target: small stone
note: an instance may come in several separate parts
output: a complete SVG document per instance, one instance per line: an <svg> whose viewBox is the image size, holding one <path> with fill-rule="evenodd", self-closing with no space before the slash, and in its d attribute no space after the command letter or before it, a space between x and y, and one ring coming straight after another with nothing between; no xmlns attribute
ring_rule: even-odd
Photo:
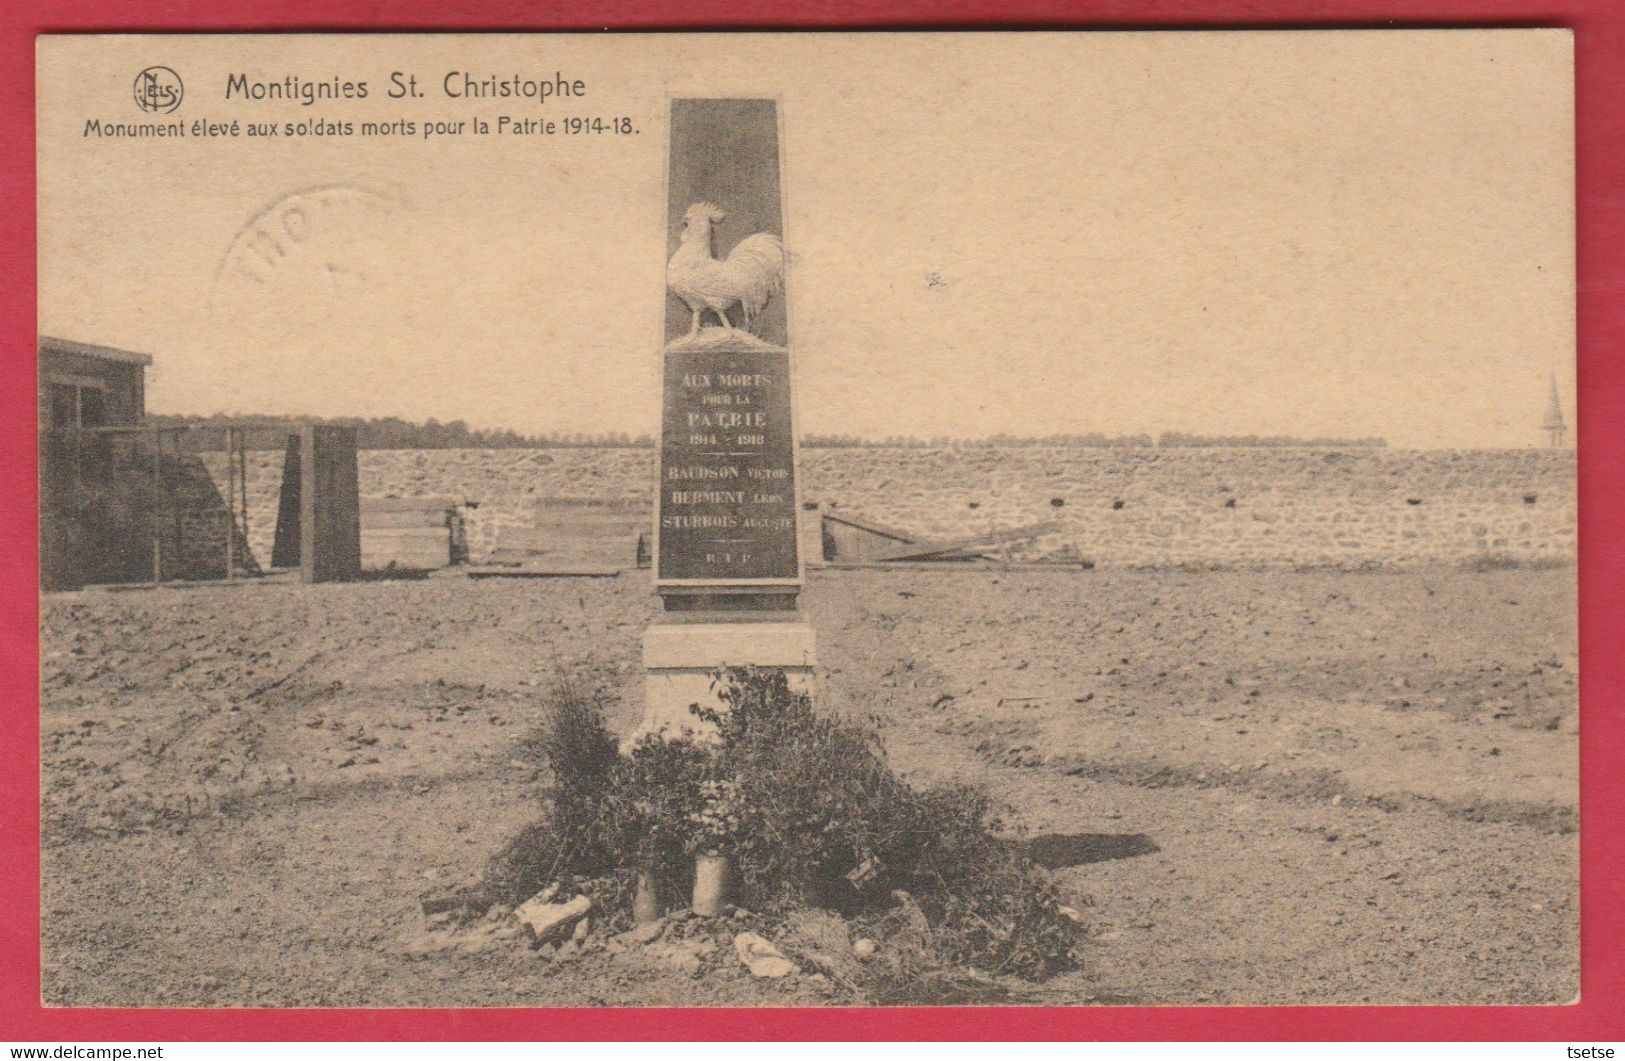
<svg viewBox="0 0 1625 1061"><path fill-rule="evenodd" d="M549 903L542 900L541 894L514 910L514 916L530 927L536 939L544 943L563 938L570 938L577 925L592 909L592 900L585 896L579 896L565 903Z"/></svg>
<svg viewBox="0 0 1625 1061"><path fill-rule="evenodd" d="M591 931L591 919L588 917L584 917L577 922L571 936L572 941L579 943L587 939Z"/></svg>
<svg viewBox="0 0 1625 1061"><path fill-rule="evenodd" d="M488 909L485 918L489 921L496 922L501 920L508 916L512 911L510 907L502 904L495 904Z"/></svg>
<svg viewBox="0 0 1625 1061"><path fill-rule="evenodd" d="M1069 920L1076 924L1082 924L1084 919L1078 910L1069 906L1063 905L1057 907L1057 912Z"/></svg>
<svg viewBox="0 0 1625 1061"><path fill-rule="evenodd" d="M854 955L860 958L867 958L873 956L879 947L875 940L867 938L861 938L853 942L852 948Z"/></svg>
<svg viewBox="0 0 1625 1061"><path fill-rule="evenodd" d="M780 978L795 973L798 969L772 943L755 933L745 932L737 935L734 940L734 947L737 955L753 976L760 978Z"/></svg>

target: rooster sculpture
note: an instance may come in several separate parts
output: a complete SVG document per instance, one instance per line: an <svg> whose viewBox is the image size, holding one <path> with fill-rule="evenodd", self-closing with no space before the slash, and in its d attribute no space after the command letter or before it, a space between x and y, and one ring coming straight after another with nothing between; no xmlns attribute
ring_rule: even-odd
<svg viewBox="0 0 1625 1061"><path fill-rule="evenodd" d="M772 296L783 289L784 247L779 237L763 232L746 237L733 248L726 259L718 260L713 253L713 228L725 218L724 211L708 203L697 203L687 210L681 223L680 246L668 263L668 289L689 307L692 317L688 339L699 334L702 315L708 309L718 317L728 332L736 330L727 312L735 303L741 307L742 327L752 333L757 318Z"/></svg>

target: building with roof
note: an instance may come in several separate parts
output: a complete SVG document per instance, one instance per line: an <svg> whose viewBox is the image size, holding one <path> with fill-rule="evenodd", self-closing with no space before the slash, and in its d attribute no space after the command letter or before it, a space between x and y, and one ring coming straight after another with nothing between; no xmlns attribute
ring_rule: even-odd
<svg viewBox="0 0 1625 1061"><path fill-rule="evenodd" d="M41 584L45 589L70 588L91 584L215 577L256 569L235 512L196 453L181 448L181 428L163 428L146 419L144 374L154 361L148 354L49 336L38 337L38 394Z"/></svg>
<svg viewBox="0 0 1625 1061"><path fill-rule="evenodd" d="M39 420L42 431L57 431L140 425L145 415L145 369L153 363L150 355L42 335L39 339Z"/></svg>

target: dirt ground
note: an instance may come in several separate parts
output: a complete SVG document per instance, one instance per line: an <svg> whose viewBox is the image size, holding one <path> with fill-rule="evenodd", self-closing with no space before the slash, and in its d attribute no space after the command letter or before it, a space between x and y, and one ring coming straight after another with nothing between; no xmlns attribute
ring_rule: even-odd
<svg viewBox="0 0 1625 1061"><path fill-rule="evenodd" d="M1026 1000L1045 1004L1562 1003L1578 994L1577 723L1574 570L1434 570L1406 573L813 571L804 601L819 634L823 700L833 709L876 716L894 764L920 782L976 780L1005 802L1086 922L1085 967L1037 987ZM338 1006L787 1005L845 1001L816 978L753 981L725 948L699 944L669 962L630 953L543 962L514 939L437 931L418 908L424 889L468 877L535 813L541 777L515 750L558 675L603 690L623 731L638 719L640 634L657 609L645 574L600 580L421 580L309 587L269 583L58 593L43 601L43 999L51 1006Z"/></svg>

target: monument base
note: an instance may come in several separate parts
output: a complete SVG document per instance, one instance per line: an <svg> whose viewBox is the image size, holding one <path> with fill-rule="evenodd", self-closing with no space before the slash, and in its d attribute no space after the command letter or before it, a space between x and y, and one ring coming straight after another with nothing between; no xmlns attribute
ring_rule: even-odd
<svg viewBox="0 0 1625 1061"><path fill-rule="evenodd" d="M784 671L792 691L812 693L816 661L814 628L790 614L756 621L733 621L733 617L706 616L704 621L659 621L647 629L643 639L643 656L646 675L644 720L622 743L627 748L649 733L672 737L686 733L703 736L710 728L690 711L690 706L722 707L712 688L712 675L721 668L750 666Z"/></svg>

